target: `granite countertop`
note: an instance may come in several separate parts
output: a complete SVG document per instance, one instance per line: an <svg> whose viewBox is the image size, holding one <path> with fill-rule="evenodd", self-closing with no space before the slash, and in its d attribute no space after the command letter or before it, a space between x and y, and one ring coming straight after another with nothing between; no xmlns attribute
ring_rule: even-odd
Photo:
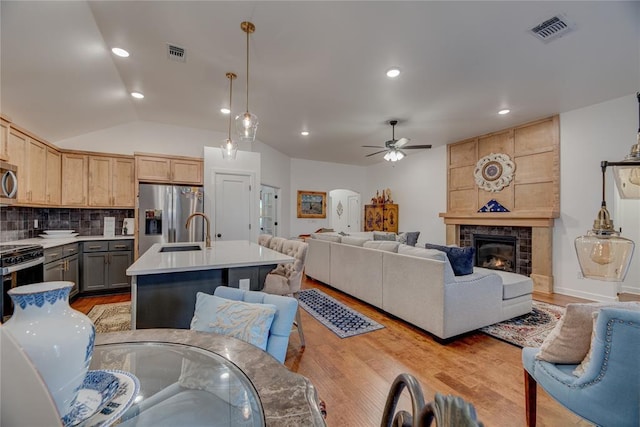
<svg viewBox="0 0 640 427"><path fill-rule="evenodd" d="M42 246L46 249L73 243L79 243L85 241L110 240L134 240L134 235L118 235L111 237L106 237L102 235L97 235L95 236L82 236L58 238L35 238L25 239L7 242L3 242L2 244L13 244L17 245L22 244L38 244Z"/></svg>
<svg viewBox="0 0 640 427"><path fill-rule="evenodd" d="M96 345L120 343L149 342L184 344L215 353L225 358L241 369L254 386L260 398L265 417L266 425L272 427L305 426L326 426L318 407L319 401L315 387L307 378L291 371L267 353L241 340L217 334L177 329L144 329L142 330L97 334Z"/></svg>
<svg viewBox="0 0 640 427"><path fill-rule="evenodd" d="M186 243L155 244L141 256L126 271L127 275L132 276L166 273L232 268L289 263L294 262L295 258L291 257L249 241L237 240L233 241L218 241L212 242L211 248L205 248L204 243L200 242ZM201 250L170 252L161 252L162 247L191 246L194 245L199 246Z"/></svg>

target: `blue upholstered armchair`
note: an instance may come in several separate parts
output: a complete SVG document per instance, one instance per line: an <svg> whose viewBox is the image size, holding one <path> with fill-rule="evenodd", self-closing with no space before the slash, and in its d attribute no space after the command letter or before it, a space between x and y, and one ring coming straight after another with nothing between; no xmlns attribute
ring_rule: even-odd
<svg viewBox="0 0 640 427"><path fill-rule="evenodd" d="M214 290L214 295L223 298L231 300L242 301L250 303L263 303L275 305L277 309L275 316L271 325L267 342L266 351L283 364L286 356L289 338L298 307L298 301L294 298L285 296L273 295L257 291L247 291L223 286L219 286Z"/></svg>
<svg viewBox="0 0 640 427"><path fill-rule="evenodd" d="M602 308L594 325L596 337L592 342L591 359L583 375L578 377L571 374L577 365L567 365L555 364L535 359L539 348L523 348L522 357L525 373L525 390L527 426L532 427L536 426L536 389L537 383L551 396L574 413L587 420L600 426L625 427L636 427L640 425L640 312L615 308Z"/></svg>

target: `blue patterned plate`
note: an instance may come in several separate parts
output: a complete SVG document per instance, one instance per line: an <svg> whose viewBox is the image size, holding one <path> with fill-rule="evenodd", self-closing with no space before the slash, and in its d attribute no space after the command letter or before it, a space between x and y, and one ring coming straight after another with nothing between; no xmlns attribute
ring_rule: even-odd
<svg viewBox="0 0 640 427"><path fill-rule="evenodd" d="M115 396L119 386L119 380L114 374L101 370L90 370L87 374L79 391L75 402L70 412L61 418L64 427L69 427L77 425L90 417L101 409Z"/></svg>
<svg viewBox="0 0 640 427"><path fill-rule="evenodd" d="M119 386L117 392L114 397L110 399L103 408L77 427L107 427L118 421L134 402L140 390L139 380L132 374L126 371L114 370L108 370L104 371L114 374L117 378L119 382Z"/></svg>

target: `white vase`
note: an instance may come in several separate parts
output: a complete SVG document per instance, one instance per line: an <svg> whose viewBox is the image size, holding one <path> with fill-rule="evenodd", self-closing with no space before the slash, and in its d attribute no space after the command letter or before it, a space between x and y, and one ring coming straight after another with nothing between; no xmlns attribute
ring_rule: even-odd
<svg viewBox="0 0 640 427"><path fill-rule="evenodd" d="M10 332L29 357L45 382L61 417L67 414L72 408L79 390L85 378L93 352L95 336L95 327L87 316L71 308L68 299L73 282L56 281L40 283L16 287L8 291L14 305L14 314L3 327Z"/></svg>

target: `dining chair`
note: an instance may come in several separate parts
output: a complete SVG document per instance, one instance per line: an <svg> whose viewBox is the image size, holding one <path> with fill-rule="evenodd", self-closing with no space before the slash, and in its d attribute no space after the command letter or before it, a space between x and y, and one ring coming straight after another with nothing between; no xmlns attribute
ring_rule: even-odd
<svg viewBox="0 0 640 427"><path fill-rule="evenodd" d="M556 364L537 359L540 348L522 348L522 359L524 368L526 419L528 427L536 427L536 407L537 385L541 386L549 395L571 411L590 422L600 426L633 427L640 425L640 358L638 354L640 347L640 312L617 308L601 308L594 324L594 336L591 341L590 358L582 376L576 376L572 373L579 364Z"/></svg>
<svg viewBox="0 0 640 427"><path fill-rule="evenodd" d="M280 237L272 237L269 242L269 249L276 250L274 251L282 252L282 247L284 243L287 239Z"/></svg>
<svg viewBox="0 0 640 427"><path fill-rule="evenodd" d="M262 291L270 294L279 295L291 295L297 299L299 295L308 248L308 244L299 240L289 240L283 239L282 246L280 252L284 254L296 258L293 263L280 264L266 276L264 286ZM294 324L297 328L302 349L306 347L301 321L299 305L296 314L296 318Z"/></svg>
<svg viewBox="0 0 640 427"><path fill-rule="evenodd" d="M267 247L268 249L270 241L273 237L272 235L268 234L260 234L258 237L258 243L260 246Z"/></svg>

